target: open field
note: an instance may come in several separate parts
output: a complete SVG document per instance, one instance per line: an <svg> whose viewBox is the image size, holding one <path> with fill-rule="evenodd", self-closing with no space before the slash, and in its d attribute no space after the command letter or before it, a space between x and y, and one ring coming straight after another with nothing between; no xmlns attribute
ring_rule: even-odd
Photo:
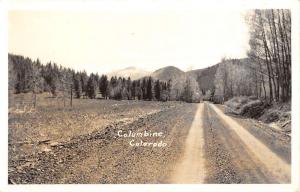
<svg viewBox="0 0 300 192"><path fill-rule="evenodd" d="M55 103L55 99L39 96L37 108L27 111L17 110L12 107L9 113L9 183L16 183L175 183L290 183L291 152L289 135L254 120L244 119L229 116L224 114L222 105L216 105L209 103L160 102L148 101L128 101L75 99L72 107L65 107L59 102ZM125 137L124 133L128 133L162 132L162 137ZM141 140L152 145L133 147L130 143L139 144ZM166 147L154 146L154 143L166 143ZM119 133L124 134L120 138Z"/></svg>

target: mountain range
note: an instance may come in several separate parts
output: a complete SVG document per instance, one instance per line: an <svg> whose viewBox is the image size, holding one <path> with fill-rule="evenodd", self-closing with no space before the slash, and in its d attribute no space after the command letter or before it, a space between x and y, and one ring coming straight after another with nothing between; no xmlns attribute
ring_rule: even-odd
<svg viewBox="0 0 300 192"><path fill-rule="evenodd" d="M218 64L202 69L192 70L185 72L176 67L172 66L167 66L154 71L154 72L145 71L145 70L134 67L129 67L111 72L107 74L109 78L113 76L122 77L128 78L129 77L133 80L134 80L149 76L153 77L154 79L158 79L162 81L167 81L171 79L172 81L173 86L178 87L183 86L181 85L185 82L186 78L192 79L198 81L201 88L202 89L207 90L213 87L214 85L214 80L215 74L219 64Z"/></svg>
<svg viewBox="0 0 300 192"><path fill-rule="evenodd" d="M181 89L183 85L187 79L198 82L199 86L203 92L205 92L214 88L215 75L219 66L225 64L225 63L220 62L216 64L206 68L187 71L185 72L176 67L172 66L167 66L151 72L140 69L134 67L130 67L112 72L112 73L107 74L109 77L114 76L126 77L124 78L131 77L132 80L140 79L144 77L148 77L150 76L155 79L158 79L162 81L167 81L171 79L173 88ZM249 58L243 58L239 59L233 59L242 65L249 65L251 62Z"/></svg>

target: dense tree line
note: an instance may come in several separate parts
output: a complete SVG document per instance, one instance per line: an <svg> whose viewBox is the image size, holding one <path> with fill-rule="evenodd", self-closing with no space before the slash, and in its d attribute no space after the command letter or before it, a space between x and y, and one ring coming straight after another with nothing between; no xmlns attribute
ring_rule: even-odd
<svg viewBox="0 0 300 192"><path fill-rule="evenodd" d="M106 83L101 83L106 85L107 86L102 88L108 90L108 94L109 98L116 99L125 99L130 100L134 99L143 100L150 100L165 101L169 100L169 94L168 87L169 89L167 82L162 81L158 80L155 80L151 77L145 77L141 79L137 80L131 80L130 77L127 79L120 77L119 78L115 77L111 77L110 81Z"/></svg>
<svg viewBox="0 0 300 192"><path fill-rule="evenodd" d="M256 10L251 13L248 18L250 29L250 50L248 53L249 58L256 62L250 67L255 71L258 90L258 95L264 97L270 101L289 101L291 98L291 15L290 10L274 9L267 9L263 10Z"/></svg>
<svg viewBox="0 0 300 192"><path fill-rule="evenodd" d="M222 96L224 101L236 96L252 96L256 95L257 97L257 92L255 71L249 69L248 65L252 64L250 59L229 59L223 58L217 69L215 74L213 94L217 97Z"/></svg>
<svg viewBox="0 0 300 192"><path fill-rule="evenodd" d="M153 79L152 77L145 77L141 79L132 81L130 77L126 79L121 77L111 77L110 79L105 75L98 76L99 74L92 73L88 75L85 71L81 72L77 72L72 69L63 67L50 62L43 66L38 59L34 61L29 58L26 58L22 56L9 54L9 90L17 94L31 92L35 93L50 92L55 97L59 94L70 94L71 88L76 98L92 98L90 99L98 98L124 100L132 100L136 99L141 100L148 100L165 101L170 100L171 83Z"/></svg>

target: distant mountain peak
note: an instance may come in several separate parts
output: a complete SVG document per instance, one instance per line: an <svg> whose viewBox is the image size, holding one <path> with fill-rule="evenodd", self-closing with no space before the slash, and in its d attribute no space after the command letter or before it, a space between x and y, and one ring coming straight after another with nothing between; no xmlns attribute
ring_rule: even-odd
<svg viewBox="0 0 300 192"><path fill-rule="evenodd" d="M137 69L137 68L133 66L130 66L123 69L124 70L133 70Z"/></svg>
<svg viewBox="0 0 300 192"><path fill-rule="evenodd" d="M168 66L161 68L153 72L151 75L152 76L155 78L166 81L170 79L181 79L185 76L185 72L181 70L176 67L172 66Z"/></svg>
<svg viewBox="0 0 300 192"><path fill-rule="evenodd" d="M161 68L155 71L155 72L165 70L171 70L179 72L184 72L178 68L174 66L167 66L162 68Z"/></svg>
<svg viewBox="0 0 300 192"><path fill-rule="evenodd" d="M111 73L107 73L107 75L109 78L113 76L122 77L128 78L129 77L133 80L135 80L148 75L151 73L142 69L137 68L132 66L129 67L126 67L126 68L110 72Z"/></svg>

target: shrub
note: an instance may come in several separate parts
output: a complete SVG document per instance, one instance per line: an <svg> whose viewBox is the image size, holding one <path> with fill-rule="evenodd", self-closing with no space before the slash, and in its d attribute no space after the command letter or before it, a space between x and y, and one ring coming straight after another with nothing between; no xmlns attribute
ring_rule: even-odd
<svg viewBox="0 0 300 192"><path fill-rule="evenodd" d="M235 97L225 102L225 113L228 113L237 115L241 115L247 117L253 118L257 118L261 116L266 106L261 100L243 96L244 97Z"/></svg>

